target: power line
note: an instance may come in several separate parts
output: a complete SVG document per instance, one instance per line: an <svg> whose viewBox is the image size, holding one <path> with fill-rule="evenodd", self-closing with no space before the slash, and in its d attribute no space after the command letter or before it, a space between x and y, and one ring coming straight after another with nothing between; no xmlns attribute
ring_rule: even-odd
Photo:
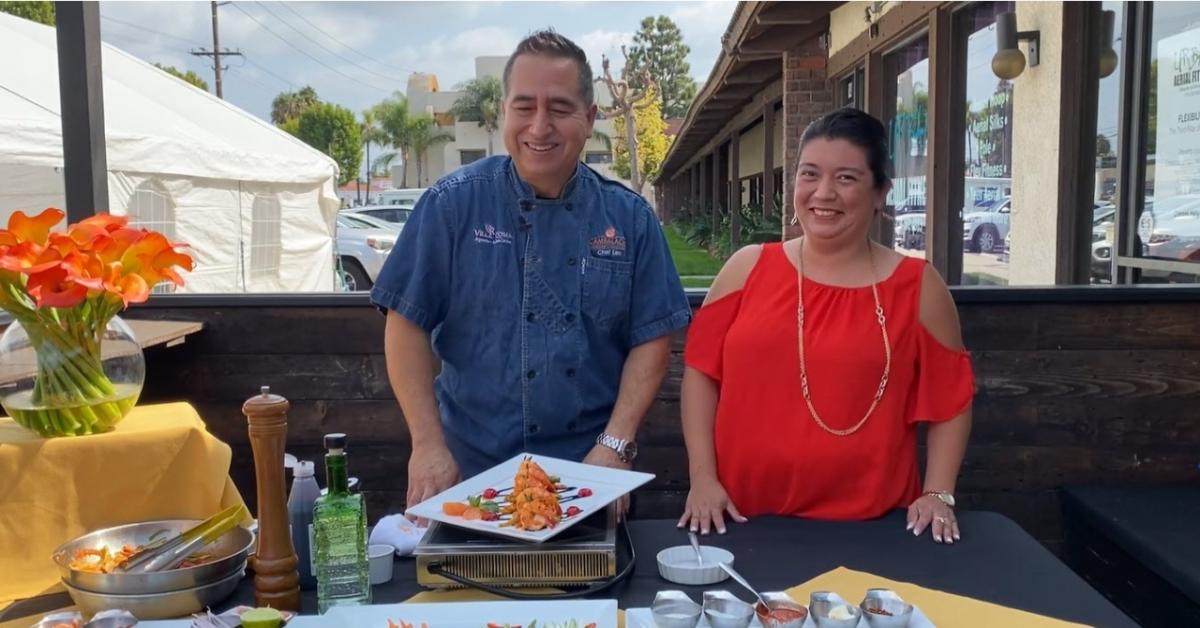
<svg viewBox="0 0 1200 628"><path fill-rule="evenodd" d="M382 67L386 67L405 72L417 72L414 70L396 66L383 62L360 51L340 40L318 26L293 8L286 2L279 2L279 5L283 7L298 17L312 28L325 35L345 48Z"/></svg>
<svg viewBox="0 0 1200 628"><path fill-rule="evenodd" d="M353 60L345 57L339 53L328 48L310 36L304 33L275 13L264 3L255 1L261 8L278 21L305 39L318 46L319 48L345 62L349 63L362 70L369 73L391 81L400 81L395 77L379 73L365 67Z"/></svg>
<svg viewBox="0 0 1200 628"><path fill-rule="evenodd" d="M341 76L359 85L363 85L388 94L395 90L386 89L348 75L329 65L300 48L296 46L273 30L244 9L236 3L231 5L237 9L269 33L287 45L320 65Z"/></svg>
<svg viewBox="0 0 1200 628"><path fill-rule="evenodd" d="M193 47L200 47L203 45L198 42L146 27L107 16L101 15L102 19L107 20L128 27L179 41ZM299 89L298 85L267 68L255 62L243 54L241 58L244 63L252 66L273 78L294 89ZM234 66L235 68L244 66Z"/></svg>

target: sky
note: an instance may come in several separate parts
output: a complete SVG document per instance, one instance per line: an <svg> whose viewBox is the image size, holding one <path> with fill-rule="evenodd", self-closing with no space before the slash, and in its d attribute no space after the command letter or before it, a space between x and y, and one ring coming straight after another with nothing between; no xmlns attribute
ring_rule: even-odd
<svg viewBox="0 0 1200 628"><path fill-rule="evenodd" d="M243 52L244 56L227 58L223 83L224 99L253 114L268 119L271 102L277 94L311 84L322 99L361 112L399 89L402 93L411 72L435 73L443 91L473 77L475 56L507 56L524 34L549 26L574 40L586 51L595 72L599 74L601 54L620 60L620 45L630 43L643 17L664 14L676 21L691 52L688 58L692 76L703 85L720 51L720 40L737 3L722 1L655 2L310 2L239 1L220 5L218 14L220 48ZM100 4L102 40L142 59L196 72L215 90L211 59L188 54L192 49L213 49L211 2L104 2Z"/></svg>

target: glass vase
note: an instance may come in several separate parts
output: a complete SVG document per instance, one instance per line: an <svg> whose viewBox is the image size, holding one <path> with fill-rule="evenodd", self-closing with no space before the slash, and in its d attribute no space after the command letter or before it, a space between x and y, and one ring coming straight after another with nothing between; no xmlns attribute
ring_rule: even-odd
<svg viewBox="0 0 1200 628"><path fill-rule="evenodd" d="M27 323L28 328L19 321L12 322L0 338L0 406L20 425L44 437L75 436L109 432L136 404L144 383L145 363L141 347L128 324L118 316L112 316L102 333L89 332L89 325Z"/></svg>

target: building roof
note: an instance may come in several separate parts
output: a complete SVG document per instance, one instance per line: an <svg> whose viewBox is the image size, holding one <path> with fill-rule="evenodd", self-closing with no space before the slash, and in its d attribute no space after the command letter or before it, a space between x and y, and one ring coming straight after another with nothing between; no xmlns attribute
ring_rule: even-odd
<svg viewBox="0 0 1200 628"><path fill-rule="evenodd" d="M699 90L688 111L663 163L663 176L669 178L706 147L766 86L779 79L783 72L782 54L817 34L828 30L829 14L845 2L740 2L734 12L722 40L722 49L706 82Z"/></svg>

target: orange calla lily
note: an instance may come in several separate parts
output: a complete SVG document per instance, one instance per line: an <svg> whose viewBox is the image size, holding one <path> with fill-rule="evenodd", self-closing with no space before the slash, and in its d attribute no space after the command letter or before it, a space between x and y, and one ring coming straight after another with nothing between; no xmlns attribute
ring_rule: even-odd
<svg viewBox="0 0 1200 628"><path fill-rule="evenodd" d="M17 210L10 217L8 224L8 229L19 241L30 242L43 246L47 243L48 236L53 226L60 222L65 215L62 210L55 208L48 208L36 216L30 218L23 211Z"/></svg>
<svg viewBox="0 0 1200 628"><path fill-rule="evenodd" d="M61 265L67 272L70 279L92 290L103 290L106 277L108 276L108 269L97 257L77 252L72 252L64 257Z"/></svg>
<svg viewBox="0 0 1200 628"><path fill-rule="evenodd" d="M87 288L71 279L66 270L60 264L52 268L30 275L26 288L39 307L70 308L80 304L87 296Z"/></svg>
<svg viewBox="0 0 1200 628"><path fill-rule="evenodd" d="M0 268L21 273L32 274L42 272L58 265L63 256L55 249L38 245L32 242L22 242L16 245L4 248L0 255Z"/></svg>
<svg viewBox="0 0 1200 628"><path fill-rule="evenodd" d="M141 275L134 273L125 273L120 262L109 265L109 273L103 285L106 291L119 297L126 307L131 303L138 303L145 302L150 294L150 284Z"/></svg>

